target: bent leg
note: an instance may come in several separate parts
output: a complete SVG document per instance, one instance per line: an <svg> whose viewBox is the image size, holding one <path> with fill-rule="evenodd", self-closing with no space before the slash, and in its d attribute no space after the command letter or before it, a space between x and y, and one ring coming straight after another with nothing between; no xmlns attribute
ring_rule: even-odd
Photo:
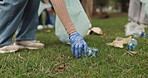
<svg viewBox="0 0 148 78"><path fill-rule="evenodd" d="M19 27L16 34L16 41L29 40L35 40L36 38L36 34L38 23L38 12L39 4L40 0L28 0L27 6L26 6L22 20L22 23Z"/></svg>
<svg viewBox="0 0 148 78"><path fill-rule="evenodd" d="M0 3L0 47L11 44L12 42L12 37L15 32L17 29L19 24L20 24L23 13L26 6L26 4L28 0L4 0L4 3Z"/></svg>

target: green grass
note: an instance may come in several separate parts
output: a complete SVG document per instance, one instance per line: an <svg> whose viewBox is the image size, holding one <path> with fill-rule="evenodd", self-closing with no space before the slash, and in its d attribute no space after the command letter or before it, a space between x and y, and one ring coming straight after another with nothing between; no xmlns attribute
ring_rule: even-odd
<svg viewBox="0 0 148 78"><path fill-rule="evenodd" d="M71 54L70 45L68 45L61 43L55 35L53 30L52 29L50 33L45 30L38 31L37 34L37 40L39 40L45 44L46 46L45 48L37 50L26 50L28 49L21 50L15 53L0 54L0 78L29 78L27 77L34 78L48 78L52 77L57 78L148 78L148 39L146 38L136 38L138 41L138 47L134 50L139 52L138 53L132 56L126 53L125 51L127 50L126 45L123 49L111 47L112 46L106 46L106 43L111 42L118 36L123 37L125 37L124 32L124 26L127 22L127 17L125 16L119 16L121 17L117 17L106 19L96 19L92 20L93 26L99 26L103 31L107 35L104 37L94 34L89 36L84 37L89 46L91 46L99 49L99 53L97 57L91 57L78 59L74 58Z"/></svg>

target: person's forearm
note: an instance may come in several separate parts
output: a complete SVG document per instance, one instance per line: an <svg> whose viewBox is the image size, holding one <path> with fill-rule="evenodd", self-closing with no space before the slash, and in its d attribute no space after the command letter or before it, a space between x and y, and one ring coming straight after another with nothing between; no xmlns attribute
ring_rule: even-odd
<svg viewBox="0 0 148 78"><path fill-rule="evenodd" d="M54 8L55 8L56 14L57 14L59 18L62 22L66 30L69 35L73 33L74 32L76 32L76 30L73 23L72 22L68 13L64 0L51 0L51 2Z"/></svg>

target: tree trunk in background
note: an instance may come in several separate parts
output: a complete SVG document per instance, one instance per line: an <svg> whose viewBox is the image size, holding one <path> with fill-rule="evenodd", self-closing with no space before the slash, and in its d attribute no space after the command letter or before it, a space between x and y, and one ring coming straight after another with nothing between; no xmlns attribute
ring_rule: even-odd
<svg viewBox="0 0 148 78"><path fill-rule="evenodd" d="M85 9L86 7L86 12L90 20L92 19L93 9L93 0L86 0L86 5Z"/></svg>
<svg viewBox="0 0 148 78"><path fill-rule="evenodd" d="M91 20L93 12L93 0L80 0L82 4L82 5L84 8L89 19Z"/></svg>

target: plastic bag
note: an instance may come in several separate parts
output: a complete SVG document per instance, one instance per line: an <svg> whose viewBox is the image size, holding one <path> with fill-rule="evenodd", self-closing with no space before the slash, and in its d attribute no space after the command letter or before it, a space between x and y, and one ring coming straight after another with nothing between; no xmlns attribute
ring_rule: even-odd
<svg viewBox="0 0 148 78"><path fill-rule="evenodd" d="M126 25L125 26L125 35L128 36L128 35L141 34L143 32L145 32L144 26L140 26L135 22L130 22Z"/></svg>
<svg viewBox="0 0 148 78"><path fill-rule="evenodd" d="M40 0L40 4L38 12L38 16L40 16L44 9L49 8L51 8L52 7L50 3L44 3L41 1Z"/></svg>
<svg viewBox="0 0 148 78"><path fill-rule="evenodd" d="M143 3L147 5L145 5L147 15L148 17L148 0L139 0Z"/></svg>
<svg viewBox="0 0 148 78"><path fill-rule="evenodd" d="M87 34L89 28L90 22L81 4L79 0L65 0L66 6L67 6L69 15L78 33L83 37ZM61 42L65 43L70 44L69 36L68 35L63 25L57 15L56 19L55 28L56 37L57 36Z"/></svg>

